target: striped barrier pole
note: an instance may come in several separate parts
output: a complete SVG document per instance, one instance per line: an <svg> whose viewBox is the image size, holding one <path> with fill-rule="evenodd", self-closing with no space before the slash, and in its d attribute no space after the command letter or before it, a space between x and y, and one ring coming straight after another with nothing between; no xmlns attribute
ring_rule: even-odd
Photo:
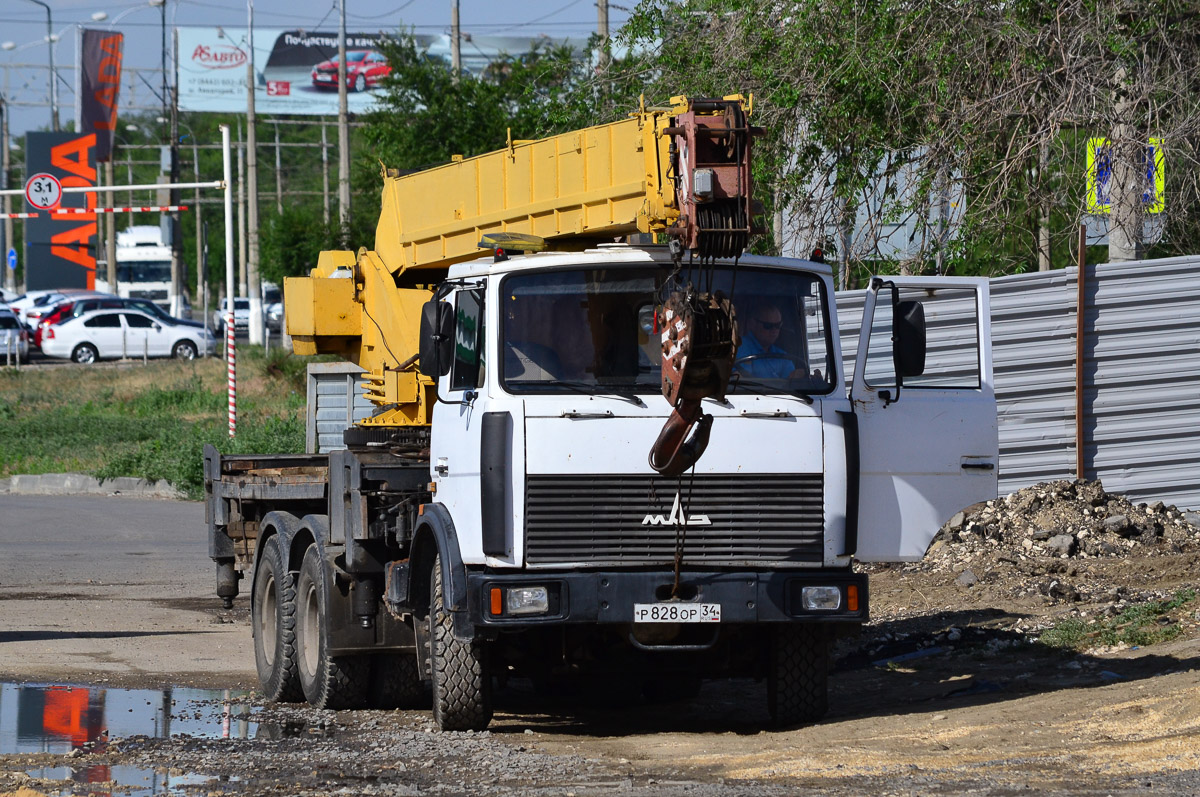
<svg viewBox="0 0 1200 797"><path fill-rule="evenodd" d="M228 425L230 438L235 437L237 416L236 407L236 357L235 334L235 317L232 308L234 302L230 301L230 308L225 317L226 339L226 353L228 377Z"/></svg>

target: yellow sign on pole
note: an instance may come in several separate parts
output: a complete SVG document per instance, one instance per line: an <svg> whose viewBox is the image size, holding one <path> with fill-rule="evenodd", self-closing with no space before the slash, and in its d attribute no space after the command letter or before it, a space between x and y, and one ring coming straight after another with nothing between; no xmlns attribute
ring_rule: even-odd
<svg viewBox="0 0 1200 797"><path fill-rule="evenodd" d="M1111 212L1113 179L1112 168L1112 148L1107 138L1090 138L1087 143L1087 212L1095 214L1106 214ZM1142 199L1145 213L1152 214L1161 213L1165 206L1165 160L1161 145L1161 139L1151 138L1145 152Z"/></svg>

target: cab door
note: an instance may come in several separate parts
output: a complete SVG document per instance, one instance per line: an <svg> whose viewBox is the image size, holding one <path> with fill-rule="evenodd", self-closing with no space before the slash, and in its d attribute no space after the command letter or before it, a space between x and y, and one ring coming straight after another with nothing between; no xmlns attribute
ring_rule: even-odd
<svg viewBox="0 0 1200 797"><path fill-rule="evenodd" d="M921 559L939 528L956 512L972 504L997 497L998 435L991 351L988 282L985 278L942 278L894 277L873 279L866 298L850 396L858 430L859 484L857 557L864 561L913 561ZM919 302L924 312L926 342L924 367L919 374L897 376L892 317L896 302ZM901 364L899 371L915 368Z"/></svg>
<svg viewBox="0 0 1200 797"><path fill-rule="evenodd" d="M481 536L481 465L482 427L488 410L483 355L486 338L485 327L484 287L464 287L448 298L453 310L453 334L449 373L440 377L438 387L439 401L434 405L431 444L432 477L437 486L436 498L450 513L456 528L461 553L465 561L478 563L482 559Z"/></svg>

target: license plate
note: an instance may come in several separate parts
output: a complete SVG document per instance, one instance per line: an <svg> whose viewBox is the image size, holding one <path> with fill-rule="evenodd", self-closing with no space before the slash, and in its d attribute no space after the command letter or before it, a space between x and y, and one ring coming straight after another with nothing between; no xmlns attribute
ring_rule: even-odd
<svg viewBox="0 0 1200 797"><path fill-rule="evenodd" d="M721 605L705 603L660 602L658 603L639 603L634 605L633 621L639 623L700 623L721 621Z"/></svg>

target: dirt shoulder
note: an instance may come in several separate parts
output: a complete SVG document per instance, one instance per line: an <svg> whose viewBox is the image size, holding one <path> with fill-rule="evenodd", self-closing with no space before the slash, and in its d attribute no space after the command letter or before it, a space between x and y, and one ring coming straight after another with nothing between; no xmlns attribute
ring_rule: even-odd
<svg viewBox="0 0 1200 797"><path fill-rule="evenodd" d="M623 684L546 696L519 679L498 690L494 726L482 734L435 734L429 710L335 712L249 701L246 738L124 736L83 744L66 753L0 754L0 793L22 786L59 794L65 783L27 775L62 766L75 773L121 767L180 774L180 794L543 794L955 794L1200 795L1200 603L1197 599L1200 534L1182 511L1124 506L1102 492L1060 485L1041 488L1038 510L1017 506L1027 495L975 508L947 526L924 562L870 568L873 621L859 636L838 641L828 719L816 725L783 731L763 731L767 711L764 684L747 681L709 683L694 700L652 705ZM89 559L29 558L43 571L16 578L0 602L0 675L19 680L155 688L168 684L228 688L253 686L253 661L244 595L233 612L220 610L201 544L176 568L172 544L128 537L111 543L118 561L130 556L151 564L138 584L85 575L103 565ZM179 712L218 714L228 706L177 706ZM1029 521L1038 511L1057 507L1058 515Z"/></svg>

